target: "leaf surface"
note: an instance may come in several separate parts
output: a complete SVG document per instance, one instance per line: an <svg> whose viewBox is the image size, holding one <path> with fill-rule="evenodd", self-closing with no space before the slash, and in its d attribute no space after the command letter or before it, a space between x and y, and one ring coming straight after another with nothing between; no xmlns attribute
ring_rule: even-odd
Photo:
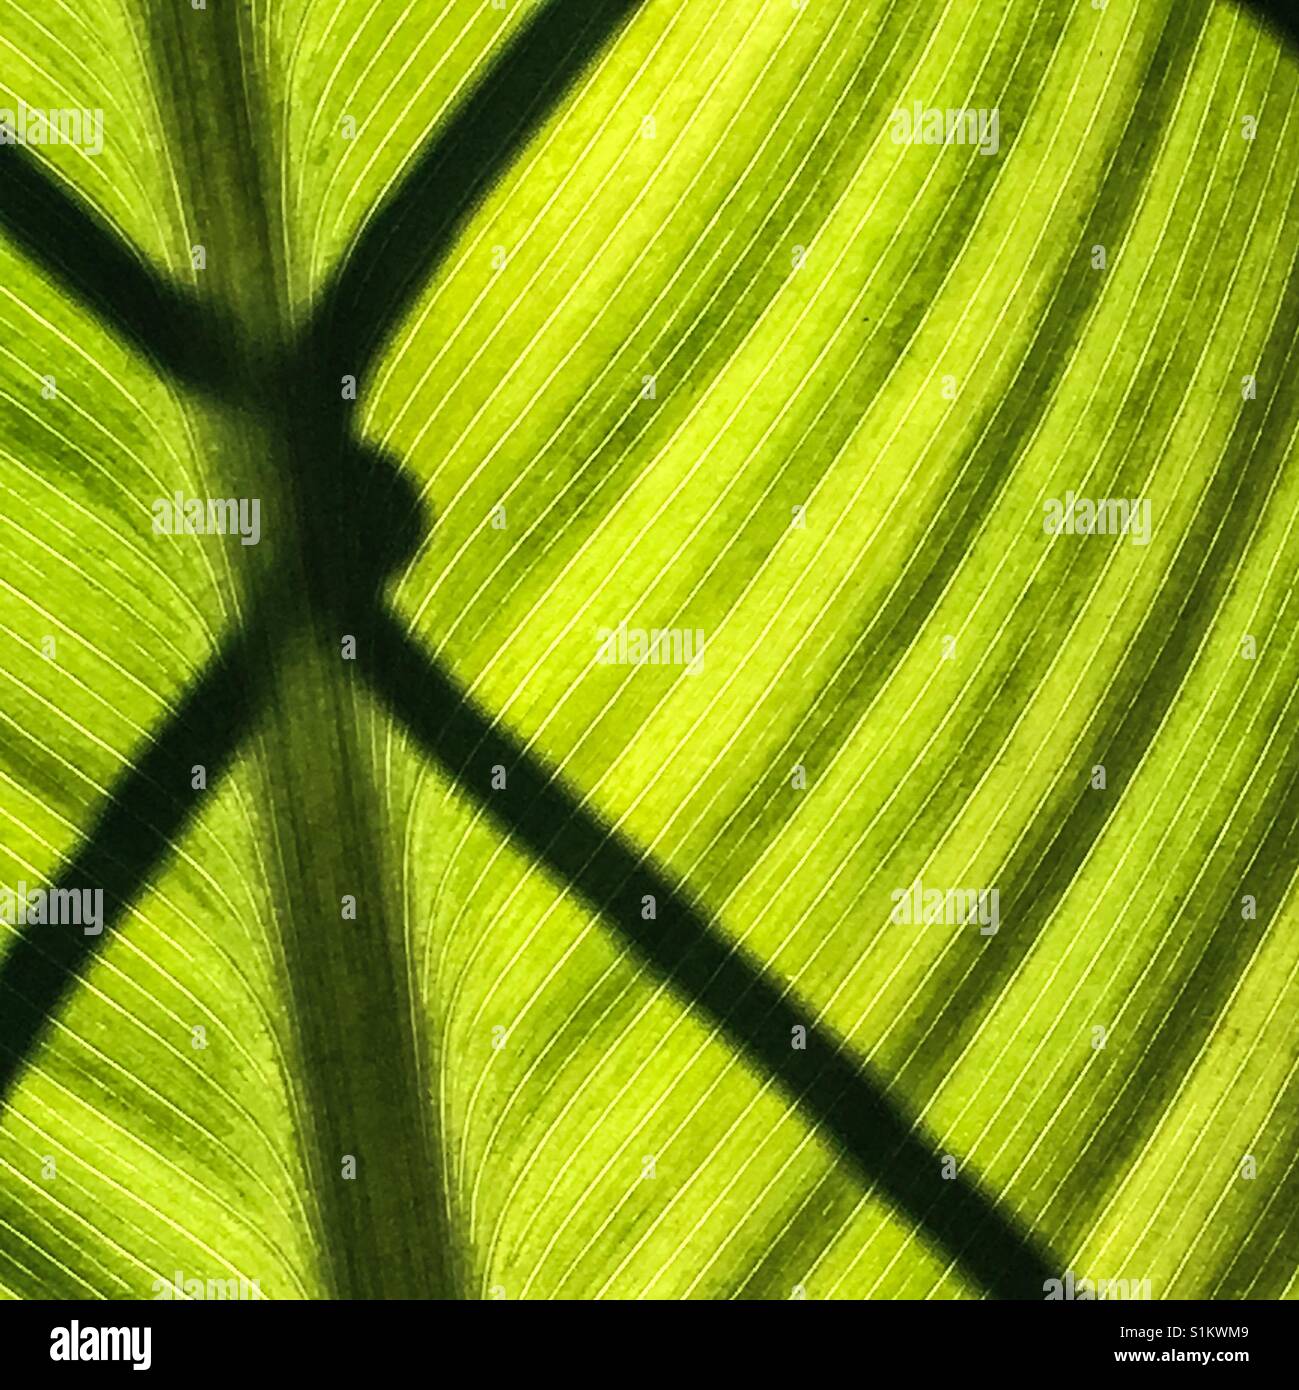
<svg viewBox="0 0 1299 1390"><path fill-rule="evenodd" d="M103 883L111 927L0 926L0 1292L11 1297L149 1297L163 1278L254 1280L263 1297L975 1297L1036 1291L1046 1275L1149 1280L1155 1297L1286 1297L1295 1283L1296 727L1296 326L1296 58L1244 8L1216 2L919 6L408 0L167 9L124 0L38 12L2 0L0 107L103 109L104 147L0 148L0 725L0 884ZM173 496L258 498L261 538L153 534L153 503ZM1050 534L1047 505L1068 496L1149 503L1149 534ZM895 139L914 110L997 112L996 147ZM996 922L898 919L913 886L997 894ZM618 630L675 633L659 662L602 661Z"/></svg>

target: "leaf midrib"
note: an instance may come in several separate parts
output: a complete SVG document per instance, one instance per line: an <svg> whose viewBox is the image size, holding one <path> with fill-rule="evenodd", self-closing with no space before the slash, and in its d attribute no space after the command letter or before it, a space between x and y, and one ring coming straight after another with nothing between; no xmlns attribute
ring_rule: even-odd
<svg viewBox="0 0 1299 1390"><path fill-rule="evenodd" d="M339 623L312 598L329 532L312 489L333 497L345 442L326 427L311 430L320 475L311 478L301 458L302 404L315 398L296 379L311 363L293 359L286 266L276 249L284 245L278 164L289 152L273 147L272 103L235 9L223 6L204 11L162 6L154 14L149 46L192 241L205 247L208 267L194 276L199 292L235 317L242 348L235 370L237 393L249 406L205 425L219 456L205 462L203 475L227 494L262 498L263 543L239 549L241 609L269 603L282 609L281 619L258 635L254 656L274 685L250 755L264 813L255 828L274 848L268 873L268 910L276 910L289 1047L298 1075L288 1078L319 1249L321 1284L331 1298L455 1296L438 1154L400 911L380 829L380 783L372 724L384 717L357 696L341 656ZM342 895L357 899L357 920L342 920ZM347 1155L357 1161L354 1179L342 1176Z"/></svg>

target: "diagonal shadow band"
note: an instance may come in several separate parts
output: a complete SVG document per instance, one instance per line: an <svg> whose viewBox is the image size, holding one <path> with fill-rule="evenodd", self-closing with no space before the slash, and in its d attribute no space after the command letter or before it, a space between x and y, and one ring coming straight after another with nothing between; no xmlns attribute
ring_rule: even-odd
<svg viewBox="0 0 1299 1390"><path fill-rule="evenodd" d="M715 1022L758 1072L769 1076L889 1202L917 1224L923 1236L996 1297L1037 1299L1055 1272L1046 1255L968 1177L942 1178L941 1156L873 1078L748 955L730 944L665 873L587 810L560 778L493 722L402 632L394 618L375 608L363 665L365 677L421 747L502 829L617 931L621 939L687 1004ZM0 963L0 1108L67 997L131 905L158 871L195 814L200 798L176 795L175 770L193 760L205 762L212 788L251 734L268 692L270 675L255 653L266 650L267 630L256 622L229 640L135 764L120 777L87 839L58 876L57 889L103 888L105 905L102 934L44 924L25 927ZM660 909L654 923L641 919L642 896L652 893ZM491 792L491 768L507 767L507 793ZM806 1047L791 1046L795 1027L805 1029Z"/></svg>
<svg viewBox="0 0 1299 1390"><path fill-rule="evenodd" d="M227 398L233 387L234 340L231 326L197 296L170 283L150 268L101 216L72 191L63 188L20 146L0 144L0 228L10 234L32 259L84 305L110 324L148 359L183 385L208 395Z"/></svg>
<svg viewBox="0 0 1299 1390"><path fill-rule="evenodd" d="M468 218L497 183L524 144L552 114L579 74L586 69L646 0L547 0L521 27L471 94L427 144L395 190L363 225L339 269L325 289L313 316L312 331L317 341L328 346L340 368L358 376L402 317L432 268L443 262Z"/></svg>
<svg viewBox="0 0 1299 1390"><path fill-rule="evenodd" d="M0 1112L27 1061L32 1057L52 1019L108 937L162 865L202 802L202 793L178 795L176 769L203 762L212 786L227 769L253 728L270 684L264 661L249 658L267 638L257 626L247 627L228 640L149 744L112 787L94 825L76 853L65 863L53 887L57 890L101 889L104 897L100 934L87 934L78 925L27 924L0 961Z"/></svg>
<svg viewBox="0 0 1299 1390"><path fill-rule="evenodd" d="M460 688L404 634L392 616L377 611L363 660L365 676L429 757L510 837L615 930L622 942L687 1004L715 1023L759 1073L775 1079L781 1089L886 1200L916 1224L924 1237L998 1298L1042 1299L1045 1281L1058 1275L1047 1256L970 1177L943 1178L941 1155L873 1077L742 949L729 942L663 871L591 812L551 769L477 709ZM657 920L644 921L641 902L647 893L656 899ZM491 790L492 768L506 769L506 789ZM806 1048L793 1047L794 1029L805 1029Z"/></svg>

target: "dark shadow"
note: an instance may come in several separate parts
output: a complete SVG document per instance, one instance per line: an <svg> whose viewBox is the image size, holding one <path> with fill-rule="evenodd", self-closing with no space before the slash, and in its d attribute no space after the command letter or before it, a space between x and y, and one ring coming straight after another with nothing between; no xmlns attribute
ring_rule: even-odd
<svg viewBox="0 0 1299 1390"><path fill-rule="evenodd" d="M254 628L234 635L184 697L179 707L113 786L92 830L52 884L55 889L100 889L103 893L102 932L88 935L78 925L32 924L22 928L0 963L0 1111L7 1102L12 1086L39 1044L49 1021L148 882L160 871L178 837L184 832L207 793L191 789L191 767L202 763L209 787L215 786L252 730L268 684L266 662L253 654L265 635Z"/></svg>
<svg viewBox="0 0 1299 1390"><path fill-rule="evenodd" d="M1294 45L1299 45L1299 0L1234 0L1238 4L1256 15L1272 31Z"/></svg>
<svg viewBox="0 0 1299 1390"><path fill-rule="evenodd" d="M971 1178L942 1176L942 1156L886 1092L759 964L727 939L660 868L586 809L559 777L477 709L449 677L421 653L390 616L376 615L362 659L369 680L428 755L437 761L457 787L477 802L504 833L548 868L555 878L613 926L620 937L681 999L716 1023L757 1072L776 1078L783 1092L848 1157L862 1178L920 1228L927 1240L998 1298L1042 1299L1045 1281L1059 1275L1033 1240L1014 1226ZM657 919L644 921L641 904L647 894L655 898ZM506 789L492 791L493 768L505 768ZM798 1028L805 1029L806 1049L792 1045Z"/></svg>
<svg viewBox="0 0 1299 1390"><path fill-rule="evenodd" d="M587 67L645 0L550 0L515 36L474 91L429 142L397 188L363 226L353 247L325 290L314 319L322 341L328 343L341 370L360 376L432 271L444 259L469 216Z"/></svg>
<svg viewBox="0 0 1299 1390"><path fill-rule="evenodd" d="M202 761L212 788L253 728L269 679L254 646L268 640L262 624L308 620L370 636L361 653L367 677L425 750L521 845L610 923L638 956L688 1004L716 1022L751 1065L772 1078L882 1195L921 1228L928 1240L995 1296L1041 1299L1044 1281L1059 1273L971 1179L941 1177L942 1156L835 1038L816 1026L758 963L736 950L666 874L592 815L554 774L482 714L381 608L381 580L412 549L420 523L412 489L394 461L352 438L350 414L334 393L338 370L358 375L446 253L467 217L576 78L642 0L551 0L517 35L443 133L433 139L402 186L370 219L324 297L304 340L289 347L273 373L277 388L256 401L231 400L236 407L263 410L276 398L284 403L289 463L302 533L295 549L312 613L282 612L274 595L263 595L254 627L232 639L137 762L120 780L88 838L60 874L59 886L104 888L106 927L99 937L47 926L25 929L0 963L0 1104L94 952L160 867L193 816L199 796L176 778ZM257 374L235 356L236 339L191 297L162 283L98 216L51 183L33 161L6 149L0 161L0 221L44 267L181 383L219 394ZM490 769L506 767L508 791L492 793ZM657 921L640 919L644 894L657 898ZM793 1048L794 1028L806 1029L806 1049Z"/></svg>
<svg viewBox="0 0 1299 1390"><path fill-rule="evenodd" d="M21 146L0 145L0 228L9 233L47 274L135 347L163 373L194 390L219 397L228 396L233 386L234 338L230 327L195 296L158 276L97 212L70 190L60 187Z"/></svg>
<svg viewBox="0 0 1299 1390"><path fill-rule="evenodd" d="M351 439L350 412L339 399L336 375L323 369L331 354L351 356L364 341L377 348L385 328L401 313L418 277L433 270L467 215L579 71L642 0L603 0L589 7L553 0L514 37L478 91L420 156L412 177L373 217L332 283L303 340L286 351L268 392L233 405L265 412L268 402L287 403L290 469L303 535L294 550L315 608L346 628L363 627L385 573L414 549L420 522L412 486L393 460ZM251 638L247 633L218 657L162 733L112 790L107 808L54 886L103 886L107 924L103 935L25 931L5 957L0 975L6 1005L0 1024L0 1107L53 1012L163 859L167 836L183 831L194 804L173 786L174 768L199 742L207 742L210 786L253 724L257 686L242 675ZM261 373L239 358L238 338L199 298L159 277L96 211L59 183L21 146L0 146L0 224L42 269L164 372L189 387L220 396L246 389ZM343 304L358 315L333 339Z"/></svg>

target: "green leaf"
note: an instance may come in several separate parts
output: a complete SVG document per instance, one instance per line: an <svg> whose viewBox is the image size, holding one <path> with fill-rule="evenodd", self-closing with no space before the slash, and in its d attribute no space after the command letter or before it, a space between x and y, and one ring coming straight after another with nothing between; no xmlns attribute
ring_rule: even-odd
<svg viewBox="0 0 1299 1390"><path fill-rule="evenodd" d="M0 1294L21 1298L253 1292L265 1297L1044 1297L1055 1279L1125 1280L1157 1297L1286 1297L1294 1286L1299 721L1293 595L1297 534L1296 57L1241 6L1216 3L698 6L675 0L150 6L131 0L43 11L0 0L0 111L103 111L103 142L0 144L0 888L100 890L106 925L0 922ZM174 498L257 500L244 534L159 534L157 503Z"/></svg>

